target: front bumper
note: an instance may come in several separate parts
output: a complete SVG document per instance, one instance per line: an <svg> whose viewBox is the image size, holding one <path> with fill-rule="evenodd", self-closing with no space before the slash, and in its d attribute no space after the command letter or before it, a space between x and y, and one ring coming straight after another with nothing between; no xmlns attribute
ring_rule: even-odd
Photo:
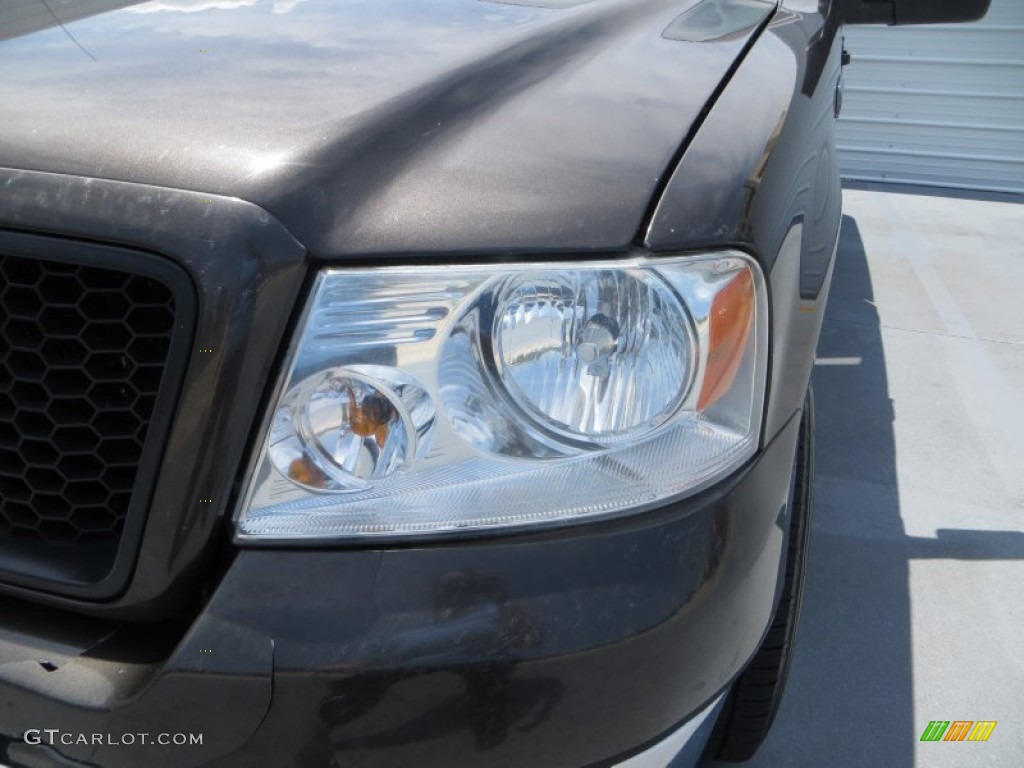
<svg viewBox="0 0 1024 768"><path fill-rule="evenodd" d="M141 670L138 663L75 644L72 634L55 641L24 625L12 630L0 618L0 735L10 737L5 760L12 765L185 766L322 766L443 765L449 767L606 765L663 754L657 746L706 738L707 728L680 728L700 713L711 723L713 706L758 647L773 611L786 547L787 498L799 422L799 414L739 473L700 495L639 515L539 533L378 551L241 550L202 612L167 659ZM111 738L36 745L20 740L29 729L55 729L61 734L103 734ZM202 734L202 743L168 744L118 738L125 734Z"/></svg>

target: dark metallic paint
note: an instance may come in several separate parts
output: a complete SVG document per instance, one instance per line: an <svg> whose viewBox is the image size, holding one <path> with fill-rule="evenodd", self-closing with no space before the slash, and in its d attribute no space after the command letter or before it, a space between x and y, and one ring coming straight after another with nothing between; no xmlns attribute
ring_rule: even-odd
<svg viewBox="0 0 1024 768"><path fill-rule="evenodd" d="M764 437L768 440L800 404L809 379L826 299L841 211L841 192L834 146L834 92L839 79L842 43L835 13L828 3L793 0L785 2L743 61L688 147L659 200L645 235L645 246L658 253L735 243L753 252L768 272L772 303L772 366Z"/></svg>
<svg viewBox="0 0 1024 768"><path fill-rule="evenodd" d="M727 24L732 34L701 42L665 38L665 29L686 30L684 14L696 0L606 0L558 10L469 0L364 2L302 3L283 16L262 5L190 14L126 8L68 24L98 60L90 61L55 27L0 44L0 101L8 111L0 125L0 165L195 190L250 200L272 214L313 254L322 258L401 254L616 250L630 245L642 223L655 184L668 170L680 143L726 72L775 3L743 0L748 12Z"/></svg>
<svg viewBox="0 0 1024 768"><path fill-rule="evenodd" d="M382 551L249 550L241 552L188 634L128 707L114 694L87 710L73 700L87 684L81 675L41 670L24 647L0 649L0 678L9 687L11 670L22 669L17 691L7 688L0 731L12 736L40 724L72 732L119 732L128 728L206 733L203 748L61 749L71 758L103 765L189 768L236 749L212 764L222 768L298 765L320 766L443 765L459 768L522 765L584 765L627 756L663 734L719 694L757 648L773 606L788 526L786 503L799 423L798 413L757 460L715 489L644 515L575 528L471 543ZM116 669L93 663L90 668L116 691ZM272 649L273 699L269 700Z"/></svg>
<svg viewBox="0 0 1024 768"><path fill-rule="evenodd" d="M396 259L451 253L494 254L627 250L638 229L647 231L647 245L655 251L740 243L770 267L781 241L780 223L808 208L806 162L792 169L781 155L808 139L800 110L825 112L818 87L815 108L794 82L817 82L799 64L828 27L819 14L782 13L754 47L697 133L649 227L639 227L652 190L736 55L751 41L759 0L738 0L744 11L723 16L721 34L703 43L664 39L666 30L680 38L691 21L694 37L707 28L689 3L597 3L563 12L501 5L503 26L480 14L476 2L451 0L468 10L459 33L418 54L441 62L431 81L409 86L395 98L374 78L339 83L350 99L333 102L322 126L335 122L334 136L312 162L240 173L240 157L265 158L282 123L292 131L292 148L313 140L289 84L310 55L359 67L384 63L383 53L360 47L360 34L324 42L323 48L268 43L271 23L249 7L223 14L207 34L217 37L235 20L250 32L255 50L276 56L258 65L235 60L236 91L213 100L211 79L190 77L196 62L168 59L167 40L188 36L189 22L175 18L133 27L130 42L118 30L118 20L131 9L93 17L91 43L113 60L109 86L69 51L50 60L49 100L21 101L14 120L0 126L0 162L31 164L210 188L258 198L264 185L292 231L304 232L322 259L364 258L379 247ZM262 227L278 226L261 210L212 195L52 174L6 171L0 223L77 235L164 252L205 278L204 290L238 302L255 290L219 250L239 247L224 240L228 231L242 238L243 222L211 221L226 205L262 218ZM150 522L154 537L170 537L170 548L143 547L136 582L122 598L90 610L115 613L157 600L182 571L197 567L216 514L226 508L242 446L274 355L264 347L259 369L240 371L219 355L212 358L229 375L219 391L237 391L241 381L259 382L257 392L243 390L231 431L205 432L213 402L182 401L194 439L185 455L201 456L232 433L231 449L214 461L169 462L172 492L158 491ZM279 338L302 277L300 247L292 242L282 253L264 237L259 258L291 264L266 338ZM382 22L405 8L406 1L392 5L341 4L397 51L403 30L383 29ZM157 83L173 76L176 88L157 88L133 101L132 135L116 138L117 121L130 119L118 102L118 89L143 73ZM761 168L744 210L716 204L725 189L749 189L750 163ZM747 135L770 123L772 104L785 109L788 93L800 119L772 123L771 142ZM186 98L205 99L218 110L188 126L179 122ZM245 330L220 320L216 334L225 348L246 344ZM509 43L509 20L547 41L557 54L527 38ZM375 207L371 225L340 223L341 210L363 210ZM244 109L263 109L265 101L284 108L278 121L255 120ZM203 488L196 496L216 498L211 509L189 509L185 488ZM773 429L800 405L798 392L774 410ZM459 168L488 176L488 183L463 199L456 199L473 187ZM680 235L666 236L664 212L689 222ZM195 392L209 392L216 370L185 382ZM814 338L797 350L797 367L809 370ZM634 196L625 177L647 164L646 178ZM273 99L252 100L245 83L265 83ZM390 63L381 78L410 77L408 63ZM508 163L515 141L524 142L512 169L488 171L488 165ZM571 50L578 58L564 70L537 56L567 56ZM20 94L38 75L26 69L17 84L0 85ZM814 140L827 149L832 124L819 121ZM572 212L580 204L601 221L592 227ZM478 43L472 65L462 60L467 36ZM837 193L823 213L820 240L838 203ZM99 93L73 100L66 90L73 84ZM750 119L751 101L770 105L764 118ZM84 126L73 143L61 141L69 123ZM367 226L380 227L382 239L366 247ZM429 128L435 117L447 127L443 142ZM761 152L731 171L728 159ZM423 201L446 208L423 218ZM269 66L281 67L288 76L265 79ZM147 113L161 117L161 144ZM26 130L25 120L44 128L41 139ZM29 68L34 60L7 54L14 64ZM58 102L67 118L46 120ZM315 201L325 195L334 201L325 209ZM522 120L535 123L537 130L522 131ZM17 135L18 152L4 156ZM778 96L756 100L758 89ZM654 134L649 111L659 114ZM167 204L188 199L193 208ZM591 128L574 124L584 114ZM196 337L206 346L209 330Z"/></svg>
<svg viewBox="0 0 1024 768"><path fill-rule="evenodd" d="M468 0L448 0L432 18L416 14L422 4L341 2L332 26L311 1L289 17L258 16L267 7L154 19L127 9L67 25L98 58L95 66L54 28L0 44L0 103L19 106L0 126L0 165L34 170L0 170L0 226L120 244L162 253L190 271L206 304L196 344L225 350L223 356L194 355L133 583L118 601L75 608L118 616L161 614L192 589L233 491L252 426L310 264L366 261L624 253L638 245L660 253L730 246L750 251L766 269L772 291L772 375L762 453L739 475L696 497L630 518L514 536L376 551L244 550L221 560L224 575L180 644L138 667L111 651L134 682L118 685L113 670L90 657L95 637L66 642L60 663L93 677L45 671L32 657L66 615L57 610L11 648L0 643L0 732L13 737L38 724L82 730L151 724L210 733L210 750L149 752L145 764L184 766L227 754L218 766L282 765L379 764L386 753L398 764L492 765L605 763L648 745L718 694L743 667L760 641L777 595L798 413L811 364L839 212L830 134L838 42L832 4L790 0L771 21L713 36L680 22L694 2L592 2L560 10ZM67 749L74 759L120 766L122 753ZM208 45L220 56L215 66L197 52ZM82 706L90 685L106 697ZM217 502L206 508L192 502L209 492ZM393 29L394 13L416 21Z"/></svg>
<svg viewBox="0 0 1024 768"><path fill-rule="evenodd" d="M196 287L200 310L181 394L150 509L133 578L125 593L110 602L89 604L90 612L111 615L162 612L169 587L184 573L198 568L214 540L242 460L245 438L249 433L305 271L305 250L264 211L240 200L146 186L0 168L0 228L118 244L162 254L186 270ZM2 592L32 596L56 605L85 607L75 601L4 585Z"/></svg>

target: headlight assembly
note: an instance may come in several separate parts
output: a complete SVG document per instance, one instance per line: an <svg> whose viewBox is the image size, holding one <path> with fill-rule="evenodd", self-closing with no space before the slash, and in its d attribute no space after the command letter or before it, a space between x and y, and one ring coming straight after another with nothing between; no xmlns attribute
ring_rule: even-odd
<svg viewBox="0 0 1024 768"><path fill-rule="evenodd" d="M756 449L765 379L766 307L763 279L757 264L743 254L728 252L708 255L595 262L325 270L318 277L259 446L235 524L238 540L389 538L564 523L648 507L660 501L698 491L744 462Z"/></svg>

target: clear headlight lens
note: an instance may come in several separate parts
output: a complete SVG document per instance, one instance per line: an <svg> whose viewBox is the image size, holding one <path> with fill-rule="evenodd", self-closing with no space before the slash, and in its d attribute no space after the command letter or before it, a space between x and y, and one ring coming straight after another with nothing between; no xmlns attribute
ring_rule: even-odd
<svg viewBox="0 0 1024 768"><path fill-rule="evenodd" d="M742 463L756 448L765 379L766 305L761 271L749 257L731 252L707 256L552 264L326 270L319 277L268 423L236 521L238 539L392 537L571 521L633 509L701 489Z"/></svg>
<svg viewBox="0 0 1024 768"><path fill-rule="evenodd" d="M501 290L497 303L494 336L497 371L512 396L560 431L583 436L608 436L663 422L681 402L690 382L694 347L689 317L681 302L658 275L640 270L583 270L550 274L515 276Z"/></svg>
<svg viewBox="0 0 1024 768"><path fill-rule="evenodd" d="M331 369L311 377L288 393L275 413L268 445L268 457L278 472L310 490L343 490L369 487L371 480L383 478L411 464L418 441L427 433L434 415L427 394L413 381L397 372L372 366L351 366Z"/></svg>

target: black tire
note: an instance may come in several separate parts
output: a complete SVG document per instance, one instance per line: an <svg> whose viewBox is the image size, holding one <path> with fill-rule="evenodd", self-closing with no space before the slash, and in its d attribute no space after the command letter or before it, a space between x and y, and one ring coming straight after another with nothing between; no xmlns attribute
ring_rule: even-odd
<svg viewBox="0 0 1024 768"><path fill-rule="evenodd" d="M808 388L803 411L791 492L793 502L785 578L779 604L762 644L748 666L736 680L728 696L705 749L703 757L726 762L742 762L750 759L765 739L776 716L782 697L795 644L803 593L812 508L813 449L814 439L813 394Z"/></svg>

